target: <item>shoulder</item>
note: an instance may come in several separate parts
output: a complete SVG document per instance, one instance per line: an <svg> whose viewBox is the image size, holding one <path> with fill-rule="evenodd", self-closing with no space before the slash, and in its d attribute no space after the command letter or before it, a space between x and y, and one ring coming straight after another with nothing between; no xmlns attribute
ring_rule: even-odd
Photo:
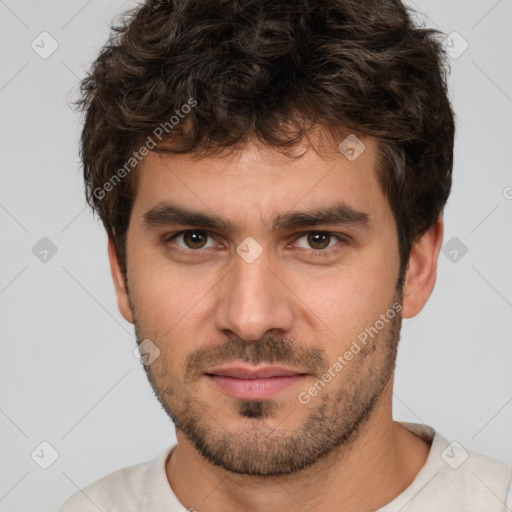
<svg viewBox="0 0 512 512"><path fill-rule="evenodd" d="M446 504L453 502L452 506L465 511L476 511L485 510L491 512L502 512L505 503L510 490L512 475L512 469L505 463L474 451L466 450L456 443L450 443L441 454L443 461L439 473L437 485L432 488L437 490L439 496L444 496Z"/></svg>
<svg viewBox="0 0 512 512"><path fill-rule="evenodd" d="M468 477L496 482L500 482L502 489L508 490L512 476L512 468L503 462L464 447L456 441L450 442L438 432L426 425L407 423L400 423L415 434L431 444L431 448L426 466L447 478L458 480L467 481Z"/></svg>
<svg viewBox="0 0 512 512"><path fill-rule="evenodd" d="M151 475L159 470L172 447L152 460L117 470L101 478L75 493L63 503L57 512L97 512L101 510L131 512L138 512L143 509L142 499L152 481Z"/></svg>
<svg viewBox="0 0 512 512"><path fill-rule="evenodd" d="M449 474L460 477L457 479L466 481L466 488L473 491L473 496L477 499L481 498L492 499L491 494L499 498L501 502L504 502L511 486L512 476L512 468L503 462L474 451L468 451L463 455L468 458L458 467L450 467ZM444 471L448 471L447 467Z"/></svg>
<svg viewBox="0 0 512 512"><path fill-rule="evenodd" d="M437 450L442 460L439 473L444 480L457 488L462 489L470 496L477 500L481 496L487 496L490 490L504 502L505 498L511 483L512 475L512 469L506 463L474 451L465 448L457 442L449 442L437 433L436 438Z"/></svg>
<svg viewBox="0 0 512 512"><path fill-rule="evenodd" d="M512 469L505 463L477 452L464 448L459 442L450 442L439 433L424 425L408 424L401 424L431 444L430 452L426 463L408 489L394 500L383 512L399 510L407 504L407 512L422 512L426 510L449 510L455 512L473 512L485 510L487 512L503 512L508 494L510 499L510 490L512 478Z"/></svg>

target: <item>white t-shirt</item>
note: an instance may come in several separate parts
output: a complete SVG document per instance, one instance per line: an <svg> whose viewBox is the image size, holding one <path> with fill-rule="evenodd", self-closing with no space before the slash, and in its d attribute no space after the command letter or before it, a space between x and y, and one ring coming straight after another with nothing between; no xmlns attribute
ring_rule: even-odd
<svg viewBox="0 0 512 512"><path fill-rule="evenodd" d="M503 463L477 453L467 451L457 443L450 443L429 426L410 423L400 423L407 429L432 444L427 461L409 487L377 512L512 512L512 469ZM167 459L175 444L153 460L116 471L98 480L72 496L62 505L58 512L160 512L186 512L199 504L183 504L179 502L167 479L165 465Z"/></svg>

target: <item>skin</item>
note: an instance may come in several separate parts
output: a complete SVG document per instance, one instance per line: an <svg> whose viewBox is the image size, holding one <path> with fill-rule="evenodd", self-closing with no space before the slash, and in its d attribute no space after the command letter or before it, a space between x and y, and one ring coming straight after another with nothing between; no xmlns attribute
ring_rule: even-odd
<svg viewBox="0 0 512 512"><path fill-rule="evenodd" d="M317 511L371 512L385 505L411 484L428 457L429 445L392 420L392 384L401 319L418 315L433 290L443 234L442 217L413 245L402 292L395 290L399 269L398 241L395 220L375 174L377 140L361 136L367 149L352 163L339 153L323 154L304 144L296 148L301 157L294 159L252 141L243 149L223 156L195 159L188 155L164 156L151 153L140 163L138 187L127 234L127 276L123 275L111 240L108 249L119 309L124 318L135 325L138 342L149 338L160 350L160 355L145 369L156 394L175 424L178 445L166 462L167 480L183 506L200 511ZM296 384L268 400L258 402L233 398L217 388L203 372L236 361L292 367L309 373ZM217 232L203 239L199 250L182 236L170 241L167 237L183 229L202 231L201 226L145 226L143 214L165 200L227 219L237 226L236 233ZM269 230L272 216L294 210L306 211L341 201L369 215L370 227L325 224L277 232ZM308 404L299 403L298 394L310 388L365 329L373 325L398 300L403 307ZM263 250L260 257L248 264L235 250L247 236L255 239ZM307 233L319 231L342 235L328 239L328 249L308 243ZM319 258L318 253L332 248L338 252Z"/></svg>

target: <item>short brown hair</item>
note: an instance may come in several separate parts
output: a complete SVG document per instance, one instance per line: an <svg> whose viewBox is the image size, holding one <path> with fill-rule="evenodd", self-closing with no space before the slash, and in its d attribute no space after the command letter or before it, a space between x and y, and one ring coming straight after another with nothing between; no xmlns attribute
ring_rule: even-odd
<svg viewBox="0 0 512 512"><path fill-rule="evenodd" d="M379 138L379 181L393 212L397 226L402 278L414 243L439 217L450 194L453 158L454 118L447 94L445 55L438 31L418 26L407 9L397 0L149 0L123 16L81 85L81 98L77 104L86 112L81 145L87 201L98 214L115 246L122 267L126 275L126 236L136 185L134 152L153 137L159 125L167 128L151 149L158 152L207 154L241 146L252 138L284 151L302 140L314 124L335 133L339 129L367 134ZM193 100L183 122L171 123Z"/></svg>

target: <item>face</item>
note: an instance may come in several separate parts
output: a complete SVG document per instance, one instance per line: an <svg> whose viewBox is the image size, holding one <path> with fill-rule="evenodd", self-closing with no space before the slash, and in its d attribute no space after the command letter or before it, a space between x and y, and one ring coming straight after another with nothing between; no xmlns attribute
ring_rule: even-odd
<svg viewBox="0 0 512 512"><path fill-rule="evenodd" d="M310 465L340 444L349 444L374 409L393 370L400 327L400 294L396 289L399 267L398 238L392 213L376 177L376 140L364 137L365 151L352 162L339 153L328 160L310 149L297 160L252 143L239 153L195 160L187 156L161 156L150 153L142 163L127 238L127 253L129 305L121 311L135 325L138 342L149 338L161 353L146 369L154 391L175 424L207 460L230 471L261 476L290 473ZM262 368L270 365L293 370L285 376L246 380L215 373L227 367Z"/></svg>

